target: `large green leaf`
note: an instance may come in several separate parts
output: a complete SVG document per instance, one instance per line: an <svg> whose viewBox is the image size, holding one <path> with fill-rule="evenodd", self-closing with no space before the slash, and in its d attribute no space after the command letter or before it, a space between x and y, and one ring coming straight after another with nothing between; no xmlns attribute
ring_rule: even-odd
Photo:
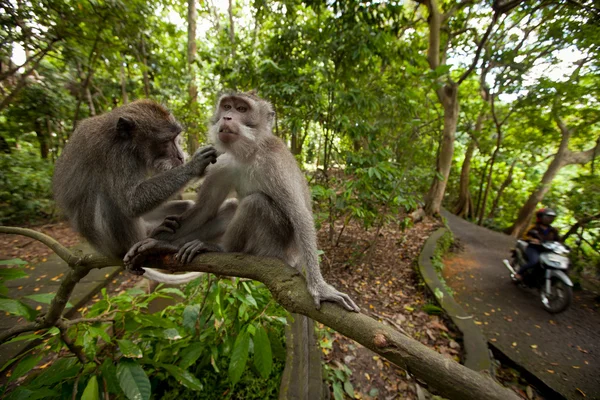
<svg viewBox="0 0 600 400"><path fill-rule="evenodd" d="M244 331L236 339L232 353L231 359L229 365L228 373L230 381L235 385L241 377L246 367L248 357L249 345L250 338L248 333Z"/></svg>
<svg viewBox="0 0 600 400"><path fill-rule="evenodd" d="M97 378L94 374L94 376L92 376L87 385L82 395L81 400L98 400L100 399L99 392L99 387Z"/></svg>
<svg viewBox="0 0 600 400"><path fill-rule="evenodd" d="M69 358L60 358L56 361L33 380L29 386L32 387L47 387L66 379L74 377L79 371L81 366L75 357Z"/></svg>
<svg viewBox="0 0 600 400"><path fill-rule="evenodd" d="M160 366L166 370L180 383L191 390L200 391L203 389L202 383L194 376L188 371L182 369L177 366L170 364L160 364Z"/></svg>
<svg viewBox="0 0 600 400"><path fill-rule="evenodd" d="M17 258L13 259L3 260L0 260L0 265L24 265L28 264L27 262L21 259ZM1 271L5 271L10 270L12 269L2 269ZM0 277L3 277L3 272L0 272Z"/></svg>
<svg viewBox="0 0 600 400"><path fill-rule="evenodd" d="M6 400L30 400L47 399L60 398L58 393L54 391L47 388L42 388L35 390L25 387L18 387L6 397Z"/></svg>
<svg viewBox="0 0 600 400"><path fill-rule="evenodd" d="M15 380L29 372L39 363L43 356L41 355L28 355L20 361L13 371L9 380L10 383Z"/></svg>
<svg viewBox="0 0 600 400"><path fill-rule="evenodd" d="M107 388L110 393L117 394L122 393L117 376L117 368L113 363L113 359L107 358L103 363L100 369L103 378L107 384Z"/></svg>
<svg viewBox="0 0 600 400"><path fill-rule="evenodd" d="M150 382L145 372L139 364L132 360L126 359L120 361L117 367L117 376L121 388L129 400L150 400L151 390Z"/></svg>
<svg viewBox="0 0 600 400"><path fill-rule="evenodd" d="M0 311L4 311L14 315L25 317L27 320L32 321L36 317L38 313L30 307L23 303L17 300L9 299L0 299Z"/></svg>
<svg viewBox="0 0 600 400"><path fill-rule="evenodd" d="M260 325L257 329L253 339L254 345L254 364L263 378L267 379L271 372L273 363L272 356L271 345L266 330Z"/></svg>
<svg viewBox="0 0 600 400"><path fill-rule="evenodd" d="M200 310L200 304L190 305L186 306L183 312L183 325L187 332L195 332L196 326L197 321Z"/></svg>
<svg viewBox="0 0 600 400"><path fill-rule="evenodd" d="M129 340L117 340L118 345L120 350L124 357L133 358L142 358L143 356L142 350L133 342Z"/></svg>
<svg viewBox="0 0 600 400"><path fill-rule="evenodd" d="M187 369L196 362L203 352L207 347L207 345L203 343L197 342L193 342L186 347L181 358L181 361L179 362L179 366L184 369Z"/></svg>
<svg viewBox="0 0 600 400"><path fill-rule="evenodd" d="M51 302L54 298L56 294L54 293L41 293L39 294L35 294L24 296L24 297L35 301L44 304L51 304ZM68 307L72 307L73 305L69 302L67 302L66 306Z"/></svg>

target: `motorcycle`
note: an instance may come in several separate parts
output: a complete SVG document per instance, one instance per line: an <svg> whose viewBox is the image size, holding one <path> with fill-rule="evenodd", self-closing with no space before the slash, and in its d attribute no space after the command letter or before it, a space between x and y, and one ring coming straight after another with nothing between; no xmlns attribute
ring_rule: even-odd
<svg viewBox="0 0 600 400"><path fill-rule="evenodd" d="M516 278L517 270L528 262L525 251L529 243L518 239L516 248L512 250L512 262L504 258L503 263L511 273L511 277L513 281L521 286L538 289L540 291L541 301L545 310L553 314L561 312L568 308L572 300L572 292L573 284L567 274L570 262L566 255L570 252L568 248L560 242L552 241L543 242L542 245L545 250L540 255L540 261L537 266L526 271L522 281Z"/></svg>

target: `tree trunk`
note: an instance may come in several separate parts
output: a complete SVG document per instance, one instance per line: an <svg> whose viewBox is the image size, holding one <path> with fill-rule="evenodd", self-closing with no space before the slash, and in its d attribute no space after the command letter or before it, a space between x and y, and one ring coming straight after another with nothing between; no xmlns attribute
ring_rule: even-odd
<svg viewBox="0 0 600 400"><path fill-rule="evenodd" d="M490 164L491 158L486 161L486 162L480 176L478 192L477 199L476 207L475 208L475 215L479 215L479 211L480 209L483 191L483 187L485 178L489 164Z"/></svg>
<svg viewBox="0 0 600 400"><path fill-rule="evenodd" d="M88 101L88 106L90 111L90 115L95 116L96 114L95 106L94 105L93 101L93 97L89 88L89 85L86 89L86 97Z"/></svg>
<svg viewBox="0 0 600 400"><path fill-rule="evenodd" d="M196 121L198 107L197 100L197 93L195 67L195 60L197 52L196 33L196 23L197 19L196 0L188 0L188 45L187 60L190 77L190 81L188 90L190 102L191 119L188 125L188 151L191 155L195 153L199 146L198 141L198 129Z"/></svg>
<svg viewBox="0 0 600 400"><path fill-rule="evenodd" d="M41 122L35 121L35 130L36 136L38 140L40 151L40 155L42 159L48 159L49 151L48 137L42 126Z"/></svg>
<svg viewBox="0 0 600 400"><path fill-rule="evenodd" d="M484 192L480 208L479 209L478 221L478 225L482 225L484 215L486 210L487 200L492 183L493 171L496 157L499 152L502 138L500 134L497 140L497 144L495 149L491 156L490 163L486 185L485 192Z"/></svg>
<svg viewBox="0 0 600 400"><path fill-rule="evenodd" d="M450 171L454 150L454 142L459 113L458 90L458 84L451 82L446 84L443 88L438 90L438 97L444 108L444 126L441 146L437 162L436 172L432 184L426 197L425 212L429 215L438 215L440 211Z"/></svg>
<svg viewBox="0 0 600 400"><path fill-rule="evenodd" d="M492 219L494 218L502 195L505 189L511 184L513 180L513 176L514 168L518 160L516 158L511 164L508 174L506 178L501 185L495 197L489 214L488 215L488 219Z"/></svg>
<svg viewBox="0 0 600 400"><path fill-rule="evenodd" d="M144 94L147 99L150 95L150 82L148 72L148 64L144 38L142 35L141 42L141 51L143 68L142 68L144 87Z"/></svg>
<svg viewBox="0 0 600 400"><path fill-rule="evenodd" d="M570 228L567 232L562 238L563 243L568 237L569 237L574 234L580 229L578 228L584 227L589 223L592 221L596 220L600 220L600 213L597 214L584 217L579 220L573 225Z"/></svg>
<svg viewBox="0 0 600 400"><path fill-rule="evenodd" d="M127 80L125 72L124 63L124 58L121 54L120 67L120 81L121 85L122 97L123 105L128 104L128 95L126 85L127 87Z"/></svg>
<svg viewBox="0 0 600 400"><path fill-rule="evenodd" d="M598 156L598 150L600 147L600 136L598 139L595 147L585 151L573 152L568 149L569 141L572 134L572 130L566 126L560 117L555 117L558 126L561 131L562 136L558 151L545 172L539 185L530 196L519 212L516 220L510 229L510 234L514 237L519 237L530 223L536 207L543 199L550 187L553 180L562 167L573 164L584 164L591 161Z"/></svg>
<svg viewBox="0 0 600 400"><path fill-rule="evenodd" d="M229 32L231 45L231 52L232 58L235 58L236 54L235 35L235 29L233 17L233 0L228 0L228 11L230 24L230 28Z"/></svg>
<svg viewBox="0 0 600 400"><path fill-rule="evenodd" d="M473 203L469 188L470 178L470 167L471 161L475 148L475 144L474 140L471 140L466 151L464 160L462 165L460 181L459 198L455 210L456 215L463 218L471 219L473 215Z"/></svg>

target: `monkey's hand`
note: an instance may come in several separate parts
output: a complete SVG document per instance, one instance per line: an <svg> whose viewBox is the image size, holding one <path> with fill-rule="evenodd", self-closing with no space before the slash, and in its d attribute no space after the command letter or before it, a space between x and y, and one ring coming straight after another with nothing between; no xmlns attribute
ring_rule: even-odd
<svg viewBox="0 0 600 400"><path fill-rule="evenodd" d="M175 257L181 264L185 264L189 263L193 260L195 256L202 253L211 252L223 252L223 249L219 245L215 244L206 243L199 240L193 240L182 245Z"/></svg>
<svg viewBox="0 0 600 400"><path fill-rule="evenodd" d="M349 311L359 312L360 308L355 303L348 295L339 291L332 286L323 281L316 284L310 285L309 284L308 289L314 300L316 308L320 309L321 302L326 301L334 302L340 304Z"/></svg>
<svg viewBox="0 0 600 400"><path fill-rule="evenodd" d="M205 146L197 151L189 162L188 164L192 171L194 175L198 176L202 176L207 166L212 163L212 164L216 163L217 159L217 150L212 146Z"/></svg>
<svg viewBox="0 0 600 400"><path fill-rule="evenodd" d="M147 238L135 244L128 252L123 259L126 269L131 273L137 275L141 275L145 272L140 266L149 256L167 254L172 253L176 253L178 249L177 246L165 241L160 241L153 238Z"/></svg>
<svg viewBox="0 0 600 400"><path fill-rule="evenodd" d="M148 236L151 238L155 238L161 233L174 234L180 226L181 222L180 215L172 215L170 216L166 216L163 222L158 226L152 230Z"/></svg>

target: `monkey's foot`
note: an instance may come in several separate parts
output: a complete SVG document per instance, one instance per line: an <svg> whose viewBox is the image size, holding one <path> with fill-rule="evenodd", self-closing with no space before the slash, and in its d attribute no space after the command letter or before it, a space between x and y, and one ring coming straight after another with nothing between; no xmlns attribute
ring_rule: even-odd
<svg viewBox="0 0 600 400"><path fill-rule="evenodd" d="M319 309L322 302L327 301L338 303L342 305L345 308L350 311L359 312L360 308L356 304L348 295L339 291L330 285L325 282L317 283L312 289L309 284L308 288L314 300L316 308Z"/></svg>
<svg viewBox="0 0 600 400"><path fill-rule="evenodd" d="M185 264L189 263L193 260L195 256L202 253L211 252L222 252L223 250L219 245L207 243L203 242L199 240L193 240L182 245L175 257L181 264Z"/></svg>
<svg viewBox="0 0 600 400"><path fill-rule="evenodd" d="M171 215L165 217L164 221L152 231L149 235L150 238L156 238L157 234L164 233L173 234L179 229L181 220L180 215Z"/></svg>
<svg viewBox="0 0 600 400"><path fill-rule="evenodd" d="M169 242L161 241L151 238L147 238L133 245L132 247L125 256L123 260L127 270L131 273L138 275L142 275L145 271L140 266L148 257L158 255L168 254L177 252L178 248Z"/></svg>

